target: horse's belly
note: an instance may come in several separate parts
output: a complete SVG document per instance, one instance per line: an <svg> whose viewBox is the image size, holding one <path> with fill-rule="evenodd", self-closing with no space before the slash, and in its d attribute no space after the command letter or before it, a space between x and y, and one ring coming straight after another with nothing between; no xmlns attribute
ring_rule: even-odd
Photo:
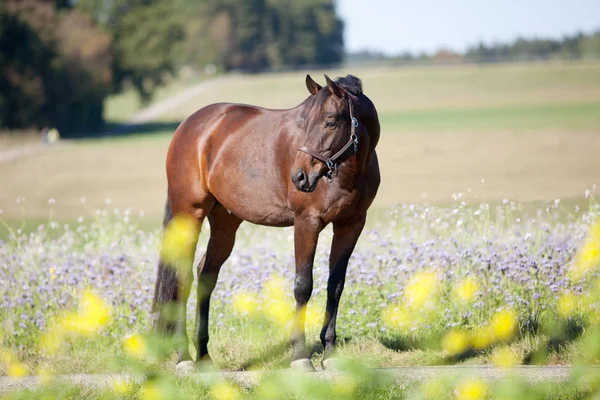
<svg viewBox="0 0 600 400"><path fill-rule="evenodd" d="M248 197L238 195L236 201L229 201L227 196L223 199L216 193L215 196L221 205L222 205L231 213L244 220L255 224L268 226L281 227L294 225L294 215L292 211L275 203L266 196L261 195Z"/></svg>

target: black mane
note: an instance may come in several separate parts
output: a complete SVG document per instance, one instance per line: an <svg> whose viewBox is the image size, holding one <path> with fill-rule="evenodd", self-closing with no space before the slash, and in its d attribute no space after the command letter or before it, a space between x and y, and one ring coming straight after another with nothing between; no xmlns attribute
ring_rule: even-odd
<svg viewBox="0 0 600 400"><path fill-rule="evenodd" d="M335 79L335 82L344 89L349 92L357 96L361 95L363 93L362 84L361 80L355 76L351 75L347 75L346 77L339 77Z"/></svg>

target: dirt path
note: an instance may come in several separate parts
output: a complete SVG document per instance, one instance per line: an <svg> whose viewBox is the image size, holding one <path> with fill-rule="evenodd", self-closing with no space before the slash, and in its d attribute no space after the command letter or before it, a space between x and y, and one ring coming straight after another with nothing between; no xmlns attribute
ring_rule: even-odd
<svg viewBox="0 0 600 400"><path fill-rule="evenodd" d="M516 376L532 382L550 381L558 382L567 380L573 372L578 371L600 374L600 366L580 367L576 369L570 366L520 366L507 369L490 366L472 365L474 366L429 366L382 368L376 371L392 377L400 384L408 382L419 382L437 378L466 376L492 382L510 376ZM248 371L246 372L220 372L192 374L188 377L207 383L224 379L235 382L244 387L252 387L258 384L263 374L267 374L275 371ZM104 387L109 386L120 380L127 379L136 379L127 374L96 374L92 375L79 374L56 376L55 379L62 382L89 387ZM41 384L40 378L33 376L21 378L0 377L0 395L19 389L32 388ZM322 370L311 374L320 379L331 380L337 379L344 374L340 372Z"/></svg>

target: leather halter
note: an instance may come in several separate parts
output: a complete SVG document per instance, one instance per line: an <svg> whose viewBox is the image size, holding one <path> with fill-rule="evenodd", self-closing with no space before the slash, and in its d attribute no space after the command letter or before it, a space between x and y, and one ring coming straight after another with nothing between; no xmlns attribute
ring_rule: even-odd
<svg viewBox="0 0 600 400"><path fill-rule="evenodd" d="M346 94L349 104L349 111L351 122L351 131L350 138L346 144L336 153L332 156L328 158L311 149L306 146L299 147L298 150L308 154L314 158L324 163L328 169L326 176L330 180L337 175L339 165L358 152L358 138L356 134L356 129L358 126L358 121L354 116L354 109L352 101L347 92ZM352 153L347 151L352 148Z"/></svg>

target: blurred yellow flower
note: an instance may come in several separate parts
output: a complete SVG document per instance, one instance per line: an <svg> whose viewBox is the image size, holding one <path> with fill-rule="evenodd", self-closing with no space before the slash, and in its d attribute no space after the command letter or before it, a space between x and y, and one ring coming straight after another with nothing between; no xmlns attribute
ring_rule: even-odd
<svg viewBox="0 0 600 400"><path fill-rule="evenodd" d="M41 348L42 348L51 354L57 351L64 340L64 336L62 330L58 326L47 330L40 335L39 343Z"/></svg>
<svg viewBox="0 0 600 400"><path fill-rule="evenodd" d="M286 298L285 289L286 284L283 278L277 275L274 275L266 282L263 290L267 300L281 300Z"/></svg>
<svg viewBox="0 0 600 400"><path fill-rule="evenodd" d="M503 310L496 313L492 319L491 328L494 334L495 340L500 341L505 341L511 339L515 331L517 324L517 317L513 310Z"/></svg>
<svg viewBox="0 0 600 400"><path fill-rule="evenodd" d="M247 315L251 316L255 316L258 312L259 302L256 295L251 293L238 293L233 296L233 304L235 309L238 313Z"/></svg>
<svg viewBox="0 0 600 400"><path fill-rule="evenodd" d="M264 381L263 380L260 384L257 391L260 399L276 399L278 400L282 398L282 388L280 383L274 380L271 379Z"/></svg>
<svg viewBox="0 0 600 400"><path fill-rule="evenodd" d="M7 373L7 376L12 377L23 377L28 375L28 370L26 366L22 363L18 362L13 362L8 365L6 373Z"/></svg>
<svg viewBox="0 0 600 400"><path fill-rule="evenodd" d="M457 400L478 400L482 399L486 396L487 390L486 384L482 381L477 379L468 379L470 380L465 380L459 383L456 389L455 394Z"/></svg>
<svg viewBox="0 0 600 400"><path fill-rule="evenodd" d="M115 394L122 396L124 396L130 393L131 392L133 387L130 381L126 379L121 378L117 378L113 383L112 388Z"/></svg>
<svg viewBox="0 0 600 400"><path fill-rule="evenodd" d="M11 353L1 348L0 349L0 361L5 364L10 364L13 360L14 359Z"/></svg>
<svg viewBox="0 0 600 400"><path fill-rule="evenodd" d="M579 251L569 272L572 279L580 279L600 264L600 219L598 219L590 228L588 235Z"/></svg>
<svg viewBox="0 0 600 400"><path fill-rule="evenodd" d="M382 312L382 318L385 325L392 328L405 328L409 326L413 320L410 313L406 308L399 306L392 305L386 307Z"/></svg>
<svg viewBox="0 0 600 400"><path fill-rule="evenodd" d="M292 305L288 302L284 300L274 299L268 301L264 303L265 313L268 317L281 327L287 326L293 319L294 313L294 309Z"/></svg>
<svg viewBox="0 0 600 400"><path fill-rule="evenodd" d="M161 255L161 259L170 264L175 264L179 261L184 261L189 262L193 261L193 257L194 251L193 247L200 232L200 227L197 220L184 214L180 214L175 216L170 222L167 227L162 238Z"/></svg>
<svg viewBox="0 0 600 400"><path fill-rule="evenodd" d="M434 296L437 288L437 277L435 273L431 271L423 271L414 275L407 284L404 290L404 298L410 307L415 308L420 308L429 300Z"/></svg>
<svg viewBox="0 0 600 400"><path fill-rule="evenodd" d="M497 349L493 352L491 356L491 360L494 365L502 367L511 367L520 364L520 358L517 353L510 348L505 346Z"/></svg>
<svg viewBox="0 0 600 400"><path fill-rule="evenodd" d="M285 327L292 321L294 313L294 308L290 300L285 296L285 281L280 276L272 276L266 283L263 289L265 300L263 304L264 313L280 327Z"/></svg>
<svg viewBox="0 0 600 400"><path fill-rule="evenodd" d="M575 296L571 293L567 293L560 296L558 300L557 309L559 314L562 318L566 318L570 316L576 312L577 304L577 300Z"/></svg>
<svg viewBox="0 0 600 400"><path fill-rule="evenodd" d="M356 390L357 384L353 376L349 375L340 375L334 382L332 388L333 393L340 396L347 397L352 395Z"/></svg>
<svg viewBox="0 0 600 400"><path fill-rule="evenodd" d="M482 350L488 347L493 343L494 339L494 332L490 326L485 326L483 327L479 327L474 330L471 334L471 342L474 348L478 350Z"/></svg>
<svg viewBox="0 0 600 400"><path fill-rule="evenodd" d="M457 301L468 301L472 299L479 289L479 286L475 280L471 277L467 277L461 281L458 285L454 287L452 294L453 294L453 298Z"/></svg>
<svg viewBox="0 0 600 400"><path fill-rule="evenodd" d="M469 345L469 337L465 331L459 330L452 330L445 335L442 339L442 347L448 354L452 356L460 354L467 350Z"/></svg>
<svg viewBox="0 0 600 400"><path fill-rule="evenodd" d="M221 382L214 385L211 389L211 393L212 397L216 400L235 400L240 398L240 393L238 389L234 386L230 384L225 382Z"/></svg>
<svg viewBox="0 0 600 400"><path fill-rule="evenodd" d="M147 381L149 382L144 383L140 390L139 396L140 400L162 400L168 397L163 391L156 383L152 381Z"/></svg>
<svg viewBox="0 0 600 400"><path fill-rule="evenodd" d="M147 353L147 347L146 343L144 339L141 335L137 334L133 334L125 337L123 341L123 348L127 354L136 358L143 358Z"/></svg>
<svg viewBox="0 0 600 400"><path fill-rule="evenodd" d="M306 310L305 320L305 324L307 329L311 329L320 328L323 321L323 319L320 313L316 308L317 307L307 307Z"/></svg>
<svg viewBox="0 0 600 400"><path fill-rule="evenodd" d="M91 335L110 322L110 310L103 300L87 289L82 296L80 306L80 311L77 313L65 313L59 320L59 328L71 333L76 333L86 335Z"/></svg>

